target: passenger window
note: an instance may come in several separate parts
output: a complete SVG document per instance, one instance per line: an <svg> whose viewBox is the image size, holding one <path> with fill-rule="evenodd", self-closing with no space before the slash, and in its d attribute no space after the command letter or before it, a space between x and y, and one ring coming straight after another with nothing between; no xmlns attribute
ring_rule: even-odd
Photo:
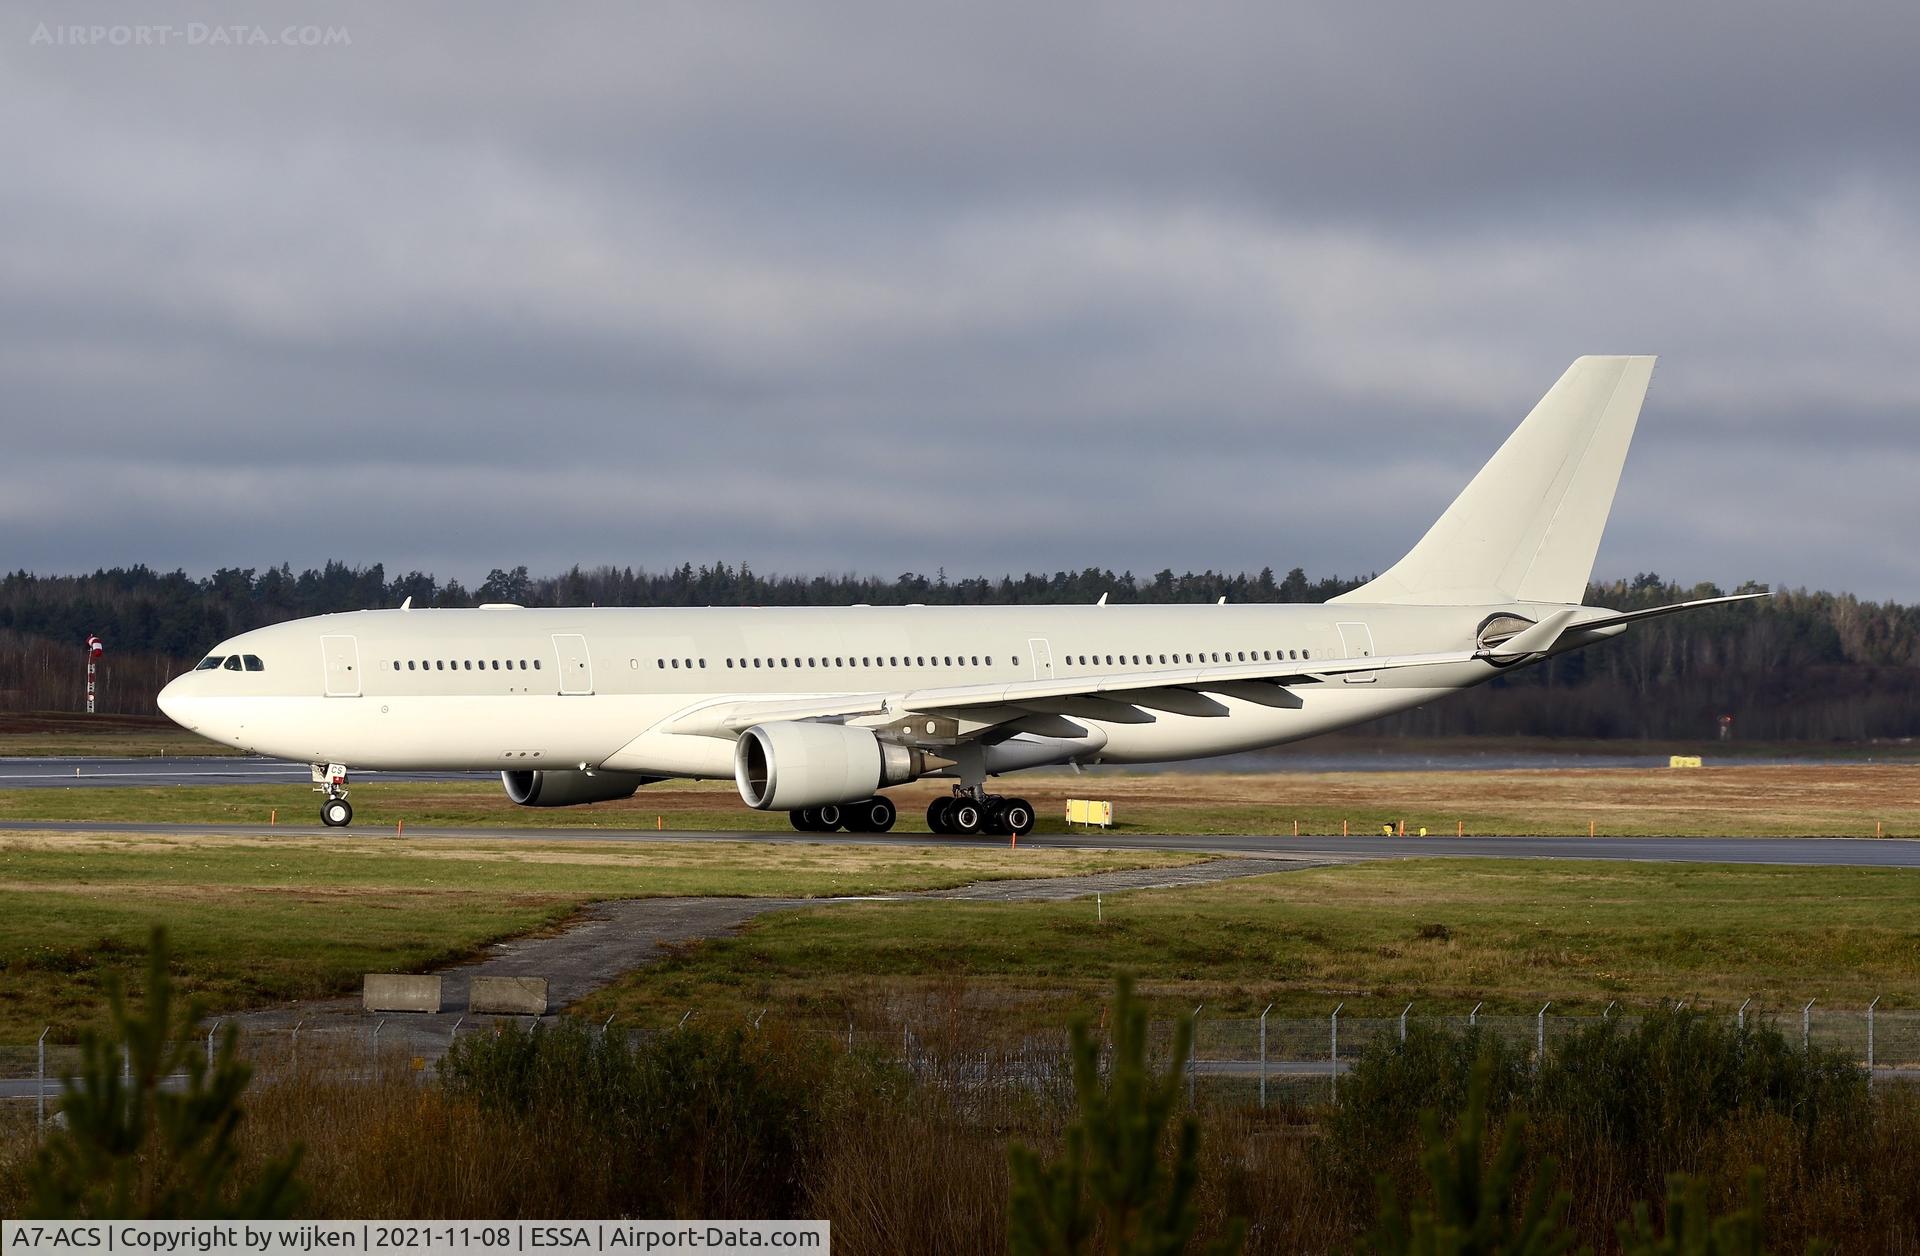
<svg viewBox="0 0 1920 1256"><path fill-rule="evenodd" d="M1301 650L1300 654L1303 659L1310 659L1310 650Z"/></svg>
<svg viewBox="0 0 1920 1256"><path fill-rule="evenodd" d="M541 660L536 657L533 661L533 666L535 670L541 669L542 665Z"/></svg>
<svg viewBox="0 0 1920 1256"><path fill-rule="evenodd" d="M491 670L500 670L500 660L495 659L491 661Z"/></svg>

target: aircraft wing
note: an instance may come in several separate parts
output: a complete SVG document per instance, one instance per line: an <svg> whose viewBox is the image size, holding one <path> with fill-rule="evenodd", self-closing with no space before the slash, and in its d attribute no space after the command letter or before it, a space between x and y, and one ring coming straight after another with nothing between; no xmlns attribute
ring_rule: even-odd
<svg viewBox="0 0 1920 1256"><path fill-rule="evenodd" d="M1073 715L1116 722L1151 722L1155 710L1194 715L1225 715L1228 709L1207 695L1230 696L1280 708L1300 705L1292 686L1315 684L1344 675L1469 662L1477 656L1470 650L1318 661L1300 660L1184 667L1133 672L788 699L772 697L719 702L684 714L670 726L675 733L733 737L751 726L768 721L978 713L991 725L1027 716Z"/></svg>

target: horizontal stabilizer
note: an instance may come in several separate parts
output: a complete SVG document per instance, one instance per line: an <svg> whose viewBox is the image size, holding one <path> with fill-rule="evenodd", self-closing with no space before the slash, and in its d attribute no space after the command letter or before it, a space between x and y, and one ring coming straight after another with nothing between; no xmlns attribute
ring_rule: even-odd
<svg viewBox="0 0 1920 1256"><path fill-rule="evenodd" d="M1573 625L1571 631L1583 631L1618 626L1649 619L1657 618L1709 606L1728 604L1775 596L1769 591L1706 598L1630 612L1607 613L1599 617L1582 621Z"/></svg>
<svg viewBox="0 0 1920 1256"><path fill-rule="evenodd" d="M1544 654L1552 647L1580 608L1566 607L1551 614L1514 636L1498 643L1484 652L1486 657L1497 662L1515 661L1530 656Z"/></svg>

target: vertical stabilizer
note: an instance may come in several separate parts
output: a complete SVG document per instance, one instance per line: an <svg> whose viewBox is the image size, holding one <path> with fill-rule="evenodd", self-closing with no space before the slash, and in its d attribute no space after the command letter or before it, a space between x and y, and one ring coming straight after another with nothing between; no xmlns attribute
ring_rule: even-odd
<svg viewBox="0 0 1920 1256"><path fill-rule="evenodd" d="M1487 605L1515 601L1579 603L1584 593L1655 362L1653 356L1590 356L1577 359L1413 549L1383 575L1333 601L1441 605Z"/></svg>

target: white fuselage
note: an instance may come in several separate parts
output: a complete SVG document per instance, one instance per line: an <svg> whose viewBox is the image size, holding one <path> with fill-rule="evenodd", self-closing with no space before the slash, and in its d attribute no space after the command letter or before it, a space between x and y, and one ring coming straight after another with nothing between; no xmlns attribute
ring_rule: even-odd
<svg viewBox="0 0 1920 1256"><path fill-rule="evenodd" d="M1114 606L384 610L320 616L250 631L219 644L213 656L254 656L259 670L196 669L167 685L160 704L172 718L207 737L254 752L299 761L374 769L601 769L664 776L725 778L734 775L734 739L671 730L701 708L748 698L776 700L1165 670L1174 666L1288 659L1330 660L1468 649L1488 616L1509 611L1539 614L1533 606L1250 605ZM1299 705L1282 707L1225 696L1225 715L1159 711L1121 723L1075 716L1088 735L1075 739L1023 738L1026 754L992 760L1006 768L1067 761L1133 763L1205 757L1294 741L1403 710L1497 675L1494 665L1475 659L1293 685Z"/></svg>

